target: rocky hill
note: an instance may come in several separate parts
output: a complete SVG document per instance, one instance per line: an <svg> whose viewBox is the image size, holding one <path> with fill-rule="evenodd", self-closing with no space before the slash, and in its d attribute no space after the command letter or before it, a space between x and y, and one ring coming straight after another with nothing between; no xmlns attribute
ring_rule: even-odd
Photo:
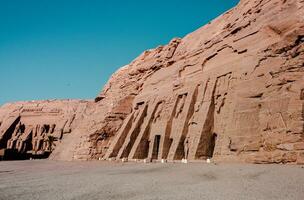
<svg viewBox="0 0 304 200"><path fill-rule="evenodd" d="M47 158L60 142L64 139L75 129L79 121L82 121L85 116L85 111L90 102L82 100L49 100L47 101L37 101L10 103L2 106L0 110L0 157L10 160L18 159L39 158Z"/></svg>
<svg viewBox="0 0 304 200"><path fill-rule="evenodd" d="M95 102L74 102L76 116L81 116L71 129L71 133L58 142L51 152L50 159L68 160L117 159L179 160L186 158L191 161L212 158L216 161L262 163L295 163L304 164L304 103L304 0L241 0L237 6L203 27L181 39L175 38L167 45L146 51L127 66L123 67L114 74L100 94L96 97ZM14 119L20 117L20 110L13 113L4 107L0 108L1 130L7 134L0 137L2 151L11 147L9 141L20 127ZM50 124L43 121L44 113L32 120L32 124ZM58 105L63 111L67 108ZM17 103L10 106L21 106ZM7 116L18 116L12 119Z"/></svg>

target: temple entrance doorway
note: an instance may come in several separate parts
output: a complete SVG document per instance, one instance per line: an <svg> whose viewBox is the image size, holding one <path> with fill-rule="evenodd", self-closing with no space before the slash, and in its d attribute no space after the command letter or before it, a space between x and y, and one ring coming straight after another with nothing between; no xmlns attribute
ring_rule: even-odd
<svg viewBox="0 0 304 200"><path fill-rule="evenodd" d="M161 137L160 135L155 135L154 142L153 146L152 159L158 159L159 150Z"/></svg>

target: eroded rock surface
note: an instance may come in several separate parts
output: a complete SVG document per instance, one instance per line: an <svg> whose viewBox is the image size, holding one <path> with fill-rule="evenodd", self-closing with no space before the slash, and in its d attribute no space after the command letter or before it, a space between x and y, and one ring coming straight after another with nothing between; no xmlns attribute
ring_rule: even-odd
<svg viewBox="0 0 304 200"><path fill-rule="evenodd" d="M85 114L66 139L62 140L51 155L52 159L72 160L107 159L153 159L180 160L184 158L191 160L201 160L211 157L219 161L262 163L295 163L304 164L304 113L304 18L304 0L242 0L239 5L203 27L181 39L175 38L167 45L146 51L131 63L117 71L111 78L101 93L81 111Z"/></svg>
<svg viewBox="0 0 304 200"><path fill-rule="evenodd" d="M0 146L1 152L0 156L4 159L18 159L41 158L47 158L49 155L64 138L74 130L78 122L83 119L83 112L89 102L85 101L69 100L54 100L50 101L42 101L22 102L7 104L1 107L0 112Z"/></svg>
<svg viewBox="0 0 304 200"><path fill-rule="evenodd" d="M218 160L263 163L272 163L303 162L303 98L304 76L303 72L304 54L304 25L303 20L304 2L293 0L282 1L276 0L261 0L257 1L241 1L239 5L212 22L175 43L175 49L160 55L168 59L144 81L139 93L134 99L132 112L126 119L122 127L112 141L104 158L156 159L179 160L183 158L190 160L198 160L213 157ZM154 59L141 57L134 61L138 64L129 66L130 71L138 66L147 68L157 62L158 56L152 53Z"/></svg>

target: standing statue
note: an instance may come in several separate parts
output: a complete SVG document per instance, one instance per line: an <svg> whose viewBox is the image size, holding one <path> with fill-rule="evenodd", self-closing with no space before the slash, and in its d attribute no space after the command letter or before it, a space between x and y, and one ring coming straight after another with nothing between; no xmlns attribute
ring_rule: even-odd
<svg viewBox="0 0 304 200"><path fill-rule="evenodd" d="M189 149L189 136L186 136L186 137L184 141L184 159L187 160L188 159Z"/></svg>

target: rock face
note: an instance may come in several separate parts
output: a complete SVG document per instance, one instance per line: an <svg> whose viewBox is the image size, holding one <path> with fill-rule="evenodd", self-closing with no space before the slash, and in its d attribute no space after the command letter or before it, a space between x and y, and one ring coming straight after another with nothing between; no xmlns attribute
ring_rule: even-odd
<svg viewBox="0 0 304 200"><path fill-rule="evenodd" d="M15 159L38 158L43 158L48 156L67 134L70 134L77 124L77 122L83 118L83 112L88 103L87 101L67 100L62 100L58 101L55 100L51 101L44 101L22 102L4 105L0 111L0 146L1 152L0 156L4 159Z"/></svg>
<svg viewBox="0 0 304 200"><path fill-rule="evenodd" d="M87 105L78 113L83 117L69 135L59 143L51 155L52 159L70 160L75 159L87 160L92 159L153 159L180 160L184 158L190 160L202 160L209 158L220 161L260 163L295 163L304 164L304 45L304 0L241 0L239 5L203 27L181 39L174 39L167 45L146 51L131 63L114 74L94 103L83 102L77 105ZM15 119L5 119L2 124L16 124ZM8 129L8 125L2 125L0 128Z"/></svg>

